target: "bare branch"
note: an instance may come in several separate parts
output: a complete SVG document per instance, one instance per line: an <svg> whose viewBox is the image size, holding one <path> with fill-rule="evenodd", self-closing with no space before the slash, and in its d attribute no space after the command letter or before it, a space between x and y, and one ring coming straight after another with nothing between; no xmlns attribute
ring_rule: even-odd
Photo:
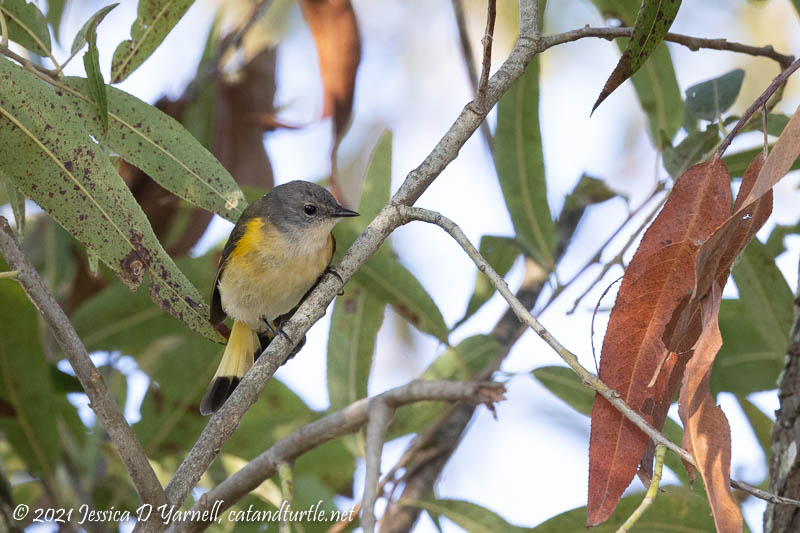
<svg viewBox="0 0 800 533"><path fill-rule="evenodd" d="M496 0L488 0L488 8L487 21L485 33L482 39L483 50L482 69L477 93L479 99L484 99L486 88L488 83L491 66L491 57L496 15Z"/></svg>
<svg viewBox="0 0 800 533"><path fill-rule="evenodd" d="M512 293L505 282L471 243L461 229L453 222L439 213L425 209L406 206L397 206L405 223L414 220L423 221L437 225L443 229L465 250L477 267L489 280L507 302L520 321L527 325L543 339L582 380L584 385L592 389L602 396L643 432L651 438L656 445L662 445L675 453L686 463L696 466L693 458L690 453L664 436L661 432L652 426L622 400L619 394L582 366L576 356L556 340ZM748 484L732 480L731 485L755 496L770 501L785 500L780 503L788 503L785 498L756 489ZM794 505L800 506L800 501L788 500Z"/></svg>
<svg viewBox="0 0 800 533"><path fill-rule="evenodd" d="M44 284L41 278L22 250L7 220L0 216L0 250L11 268L17 271L17 279L31 301L44 319L64 353L90 401L90 405L102 423L130 476L141 501L156 506L165 503L165 494L136 436L120 410L113 395L107 388L98 370L92 362L86 349L65 313Z"/></svg>
<svg viewBox="0 0 800 533"><path fill-rule="evenodd" d="M501 384L488 382L414 381L406 385L393 389L374 397L360 400L336 412L296 429L293 433L276 443L208 493L192 507L191 512L201 513L212 508L216 502L223 501L221 509L225 510L275 473L279 464L291 461L306 452L332 439L355 431L366 423L374 407L383 403L390 411L406 404L423 401L440 401L482 403L494 403L502 400L506 388ZM198 531L204 528L203 522L185 522L175 524L169 531Z"/></svg>
<svg viewBox="0 0 800 533"><path fill-rule="evenodd" d="M374 507L377 497L378 486L380 477L380 468L383 443L387 429L393 415L393 410L386 402L376 401L370 408L366 434L365 469L365 485L363 499L361 525L365 533L373 533L375 529L375 522Z"/></svg>

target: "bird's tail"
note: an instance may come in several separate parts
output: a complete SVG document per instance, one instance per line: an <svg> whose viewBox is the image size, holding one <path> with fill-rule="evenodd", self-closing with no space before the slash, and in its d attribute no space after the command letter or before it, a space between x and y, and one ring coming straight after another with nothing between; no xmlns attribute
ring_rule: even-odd
<svg viewBox="0 0 800 533"><path fill-rule="evenodd" d="M253 365L255 355L261 352L261 344L258 334L243 323L238 321L234 321L229 338L220 363L215 375L207 389L200 405L200 412L204 415L209 415L217 411L232 393L244 375Z"/></svg>

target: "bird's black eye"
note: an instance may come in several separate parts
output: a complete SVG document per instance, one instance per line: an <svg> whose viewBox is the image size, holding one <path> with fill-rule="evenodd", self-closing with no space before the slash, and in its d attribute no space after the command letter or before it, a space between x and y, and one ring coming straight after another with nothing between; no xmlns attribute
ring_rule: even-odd
<svg viewBox="0 0 800 533"><path fill-rule="evenodd" d="M305 204L304 207L304 211L307 215L311 216L317 213L317 208L315 205L311 204Z"/></svg>

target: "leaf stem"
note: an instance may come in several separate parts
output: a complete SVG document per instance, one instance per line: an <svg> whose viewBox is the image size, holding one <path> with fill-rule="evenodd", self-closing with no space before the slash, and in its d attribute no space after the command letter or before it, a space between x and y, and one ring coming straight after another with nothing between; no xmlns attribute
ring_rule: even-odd
<svg viewBox="0 0 800 533"><path fill-rule="evenodd" d="M625 522L617 531L617 533L627 533L631 527L633 527L643 514L653 503L658 492L659 486L661 480L666 447L662 445L657 445L655 452L655 466L652 480L643 500L637 508Z"/></svg>
<svg viewBox="0 0 800 533"><path fill-rule="evenodd" d="M16 270L10 270L12 271L8 271L0 272L0 279L9 279L16 280L18 275L18 271Z"/></svg>

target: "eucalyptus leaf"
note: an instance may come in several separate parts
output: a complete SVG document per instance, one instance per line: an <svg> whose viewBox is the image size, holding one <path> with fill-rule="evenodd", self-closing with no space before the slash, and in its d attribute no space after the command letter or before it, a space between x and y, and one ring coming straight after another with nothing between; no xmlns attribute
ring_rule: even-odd
<svg viewBox="0 0 800 533"><path fill-rule="evenodd" d="M758 407L742 395L737 395L737 401L745 414L758 441L764 453L765 458L769 458L772 452L771 451L772 442L771 435L774 424L773 420Z"/></svg>
<svg viewBox="0 0 800 533"><path fill-rule="evenodd" d="M429 513L446 517L470 533L522 533L530 530L528 529L512 525L497 514L481 506L467 501L438 499L434 500L416 500L400 499L401 504L415 507L425 510Z"/></svg>
<svg viewBox="0 0 800 533"><path fill-rule="evenodd" d="M48 8L45 16L47 21L53 28L56 39L58 40L60 35L60 26L64 13L66 4L66 0L48 0L47 4Z"/></svg>
<svg viewBox="0 0 800 533"><path fill-rule="evenodd" d="M82 117L89 132L113 151L149 175L164 188L193 204L218 214L231 221L236 221L246 206L243 194L232 177L212 154L197 141L181 124L156 108L119 89L108 87L108 127L106 131L95 112L96 100L90 96L89 82L84 78L65 78L58 94Z"/></svg>
<svg viewBox="0 0 800 533"><path fill-rule="evenodd" d="M630 531L634 532L661 533L673 533L677 530L683 533L707 533L715 530L714 521L708 507L707 499L700 493L687 487L666 486L660 491L652 505L641 517ZM581 507L560 514L529 530L532 533L586 533L586 507ZM641 492L624 497L620 500L612 516L605 522L592 528L592 533L616 533L643 500L645 494Z"/></svg>
<svg viewBox="0 0 800 533"><path fill-rule="evenodd" d="M99 52L96 42L96 24L91 24L86 32L85 37L88 44L88 49L83 58L84 66L87 77L87 84L91 97L96 103L96 109L97 117L101 123L103 132L107 132L109 127L108 110L108 98L107 89L100 69L99 58Z"/></svg>
<svg viewBox="0 0 800 533"><path fill-rule="evenodd" d="M37 55L44 56L50 55L51 49L51 39L46 20L43 14L35 4L21 0L5 0L0 6L0 11L4 16L8 29L9 39L21 45Z"/></svg>
<svg viewBox="0 0 800 533"><path fill-rule="evenodd" d="M686 106L699 118L710 121L715 120L731 107L739 94L745 74L743 69L735 69L719 77L693 85L686 90Z"/></svg>
<svg viewBox="0 0 800 533"><path fill-rule="evenodd" d="M102 8L89 18L75 36L70 50L72 54L76 53L84 44L88 42L87 35L91 32L96 32L96 28L109 12L119 5L119 3L115 3Z"/></svg>
<svg viewBox="0 0 800 533"><path fill-rule="evenodd" d="M499 102L496 134L494 141L494 160L508 210L515 228L517 238L531 256L546 268L552 268L555 239L554 225L547 200L547 194L539 117L539 64L536 56L525 72L509 89Z"/></svg>
<svg viewBox="0 0 800 533"><path fill-rule="evenodd" d="M719 133L719 129L716 124L711 124L703 131L698 131L691 133L675 147L665 146L663 153L663 164L670 176L676 179L692 166L700 161L716 147L720 140Z"/></svg>
<svg viewBox="0 0 800 533"><path fill-rule="evenodd" d="M384 318L385 303L356 283L351 282L347 287L344 294L337 297L332 314L327 353L327 380L331 409L341 408L367 395L367 384L372 361L376 337Z"/></svg>
<svg viewBox="0 0 800 533"><path fill-rule="evenodd" d="M111 80L115 84L124 80L151 55L194 2L194 0L139 0L137 16L131 28L131 39L121 42L113 54Z"/></svg>
<svg viewBox="0 0 800 533"><path fill-rule="evenodd" d="M185 277L162 248L144 214L128 188L99 146L94 143L77 118L52 89L32 74L6 60L0 60L0 77L4 78L8 90L0 94L0 143L6 148L0 167L24 194L35 201L79 241L89 248L134 291L146 277L150 278L150 295L152 300L195 331L215 340L222 337L210 326L208 309L198 291Z"/></svg>

